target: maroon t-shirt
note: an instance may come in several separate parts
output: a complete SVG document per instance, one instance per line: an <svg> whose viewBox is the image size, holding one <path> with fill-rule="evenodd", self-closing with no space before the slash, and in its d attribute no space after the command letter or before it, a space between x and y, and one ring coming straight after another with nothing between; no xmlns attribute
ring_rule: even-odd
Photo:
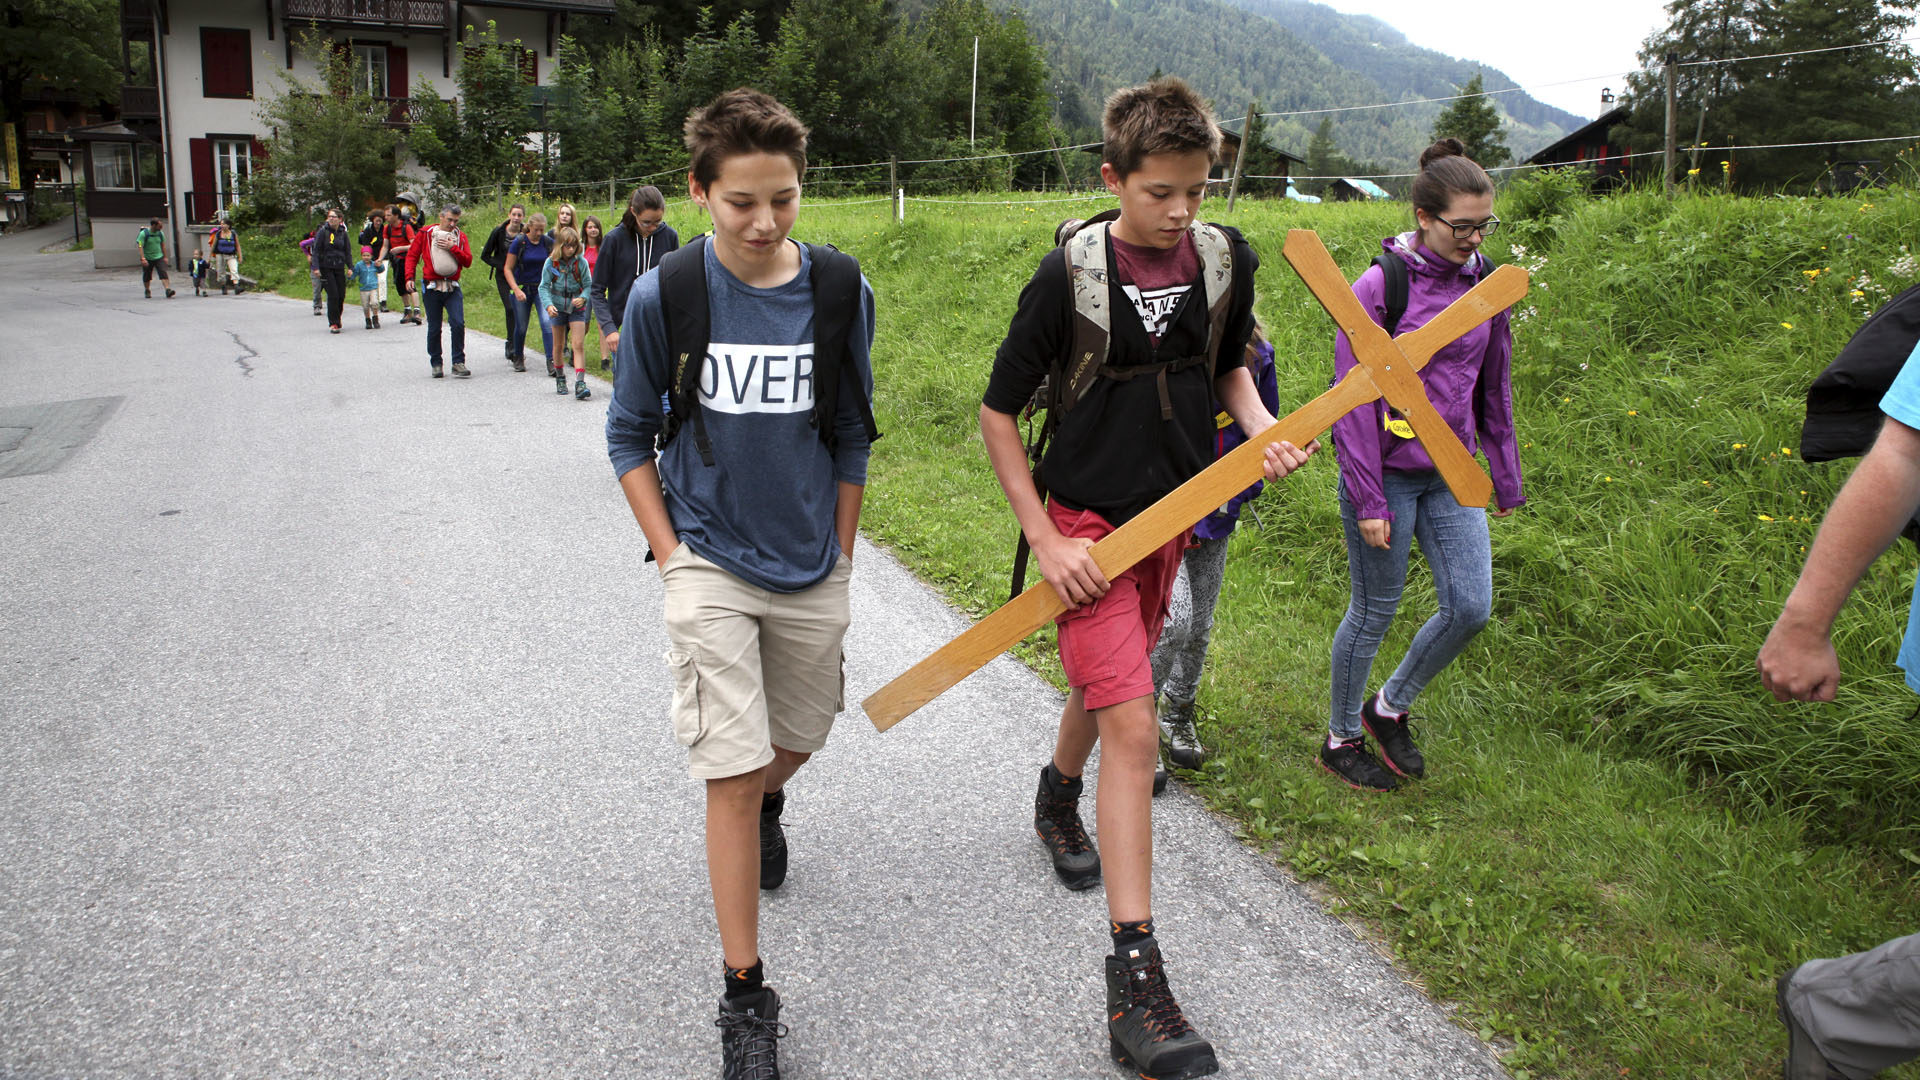
<svg viewBox="0 0 1920 1080"><path fill-rule="evenodd" d="M1167 249L1131 244L1110 233L1117 281L1140 317L1152 345L1156 350L1182 298L1199 278L1200 262L1195 244L1190 234L1182 236L1178 245Z"/></svg>

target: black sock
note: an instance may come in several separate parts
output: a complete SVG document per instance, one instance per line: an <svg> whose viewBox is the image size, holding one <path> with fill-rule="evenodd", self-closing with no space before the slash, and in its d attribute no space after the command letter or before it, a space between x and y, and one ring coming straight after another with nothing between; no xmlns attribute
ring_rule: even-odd
<svg viewBox="0 0 1920 1080"><path fill-rule="evenodd" d="M763 794L762 804L760 812L762 816L772 815L777 818L784 809L784 787L780 790Z"/></svg>
<svg viewBox="0 0 1920 1080"><path fill-rule="evenodd" d="M1138 921L1110 921L1110 932L1112 936L1115 956L1125 957L1128 950L1152 937L1154 933L1154 926L1152 918Z"/></svg>
<svg viewBox="0 0 1920 1080"><path fill-rule="evenodd" d="M726 998L735 999L755 993L764 988L764 971L762 961L757 960L751 967L741 969L723 965Z"/></svg>
<svg viewBox="0 0 1920 1080"><path fill-rule="evenodd" d="M1059 771L1056 765L1050 762L1043 771L1043 776L1051 795L1062 800L1076 800L1081 796L1084 776L1069 777Z"/></svg>

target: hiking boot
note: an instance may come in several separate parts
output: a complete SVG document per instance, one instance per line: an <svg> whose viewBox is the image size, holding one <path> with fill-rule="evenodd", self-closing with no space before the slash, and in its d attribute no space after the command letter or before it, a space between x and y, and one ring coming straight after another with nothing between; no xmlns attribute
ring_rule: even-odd
<svg viewBox="0 0 1920 1080"><path fill-rule="evenodd" d="M452 365L452 372L455 377L462 378L466 378L470 376L470 372L463 362L454 362Z"/></svg>
<svg viewBox="0 0 1920 1080"><path fill-rule="evenodd" d="M585 379L577 379L575 383L574 394L577 400L588 400L591 396L591 392L584 380Z"/></svg>
<svg viewBox="0 0 1920 1080"><path fill-rule="evenodd" d="M174 289L170 287L165 287L165 296L170 299L175 297L176 293Z"/></svg>
<svg viewBox="0 0 1920 1080"><path fill-rule="evenodd" d="M1322 745L1318 757L1321 767L1356 789L1384 792L1394 790L1397 785L1396 777L1380 765L1378 761L1368 749L1364 735L1344 740L1332 747Z"/></svg>
<svg viewBox="0 0 1920 1080"><path fill-rule="evenodd" d="M320 316L324 314L323 310L320 306L316 305L313 310L313 314L316 316Z"/></svg>
<svg viewBox="0 0 1920 1080"><path fill-rule="evenodd" d="M560 372L552 358L546 359L546 369L549 377L554 377L560 375Z"/></svg>
<svg viewBox="0 0 1920 1080"><path fill-rule="evenodd" d="M371 316L366 316L364 319L364 329L369 330L373 329L374 324Z"/></svg>
<svg viewBox="0 0 1920 1080"><path fill-rule="evenodd" d="M1196 736L1193 703L1183 705L1172 705L1159 713L1160 740L1163 757L1176 769L1198 770L1204 763L1206 751Z"/></svg>
<svg viewBox="0 0 1920 1080"><path fill-rule="evenodd" d="M444 378L444 373L442 366L438 364L431 365L431 377L437 379Z"/></svg>
<svg viewBox="0 0 1920 1080"><path fill-rule="evenodd" d="M513 357L509 362L513 370L517 372L524 372L526 368L524 361Z"/></svg>
<svg viewBox="0 0 1920 1080"><path fill-rule="evenodd" d="M372 318L372 327L376 329L380 328L381 324L377 312Z"/></svg>
<svg viewBox="0 0 1920 1080"><path fill-rule="evenodd" d="M758 991L738 998L721 998L716 1025L722 1031L723 1080L779 1080L777 1057L777 1040L787 1036L788 1028L777 1021L781 1002L771 986Z"/></svg>
<svg viewBox="0 0 1920 1080"><path fill-rule="evenodd" d="M1410 736L1410 714L1404 713L1394 716L1380 712L1376 707L1377 695L1370 695L1362 705L1361 714L1363 728L1379 742L1385 765L1401 777L1419 779L1424 777L1424 758Z"/></svg>
<svg viewBox="0 0 1920 1080"><path fill-rule="evenodd" d="M1059 798L1051 791L1043 765L1035 806L1035 830L1051 857L1056 873L1069 890L1084 890L1101 882L1101 869L1098 853L1083 826L1077 811L1078 798Z"/></svg>
<svg viewBox="0 0 1920 1080"><path fill-rule="evenodd" d="M1163 793L1168 783L1169 775L1165 768L1157 768L1155 772L1152 790L1152 794L1157 797Z"/></svg>
<svg viewBox="0 0 1920 1080"><path fill-rule="evenodd" d="M768 891L776 889L786 880L788 866L788 852L784 829L780 821L784 806L785 798L783 789L763 799L760 820L759 840L760 844L760 889Z"/></svg>
<svg viewBox="0 0 1920 1080"><path fill-rule="evenodd" d="M1777 1014L1788 1035L1787 1055L1782 1070L1783 1080L1844 1080L1844 1076L1831 1065L1787 1006L1786 996L1789 985L1800 968L1796 966L1780 976L1776 983L1776 1002Z"/></svg>
<svg viewBox="0 0 1920 1080"><path fill-rule="evenodd" d="M605 372L610 370L610 358L603 356L600 361L600 370Z"/></svg>
<svg viewBox="0 0 1920 1080"><path fill-rule="evenodd" d="M556 393L562 395L567 394L566 376L564 371L552 374L556 384Z"/></svg>
<svg viewBox="0 0 1920 1080"><path fill-rule="evenodd" d="M144 294L145 298L150 299L152 298L150 287L144 290Z"/></svg>
<svg viewBox="0 0 1920 1080"><path fill-rule="evenodd" d="M1107 1007L1110 1048L1114 1061L1152 1080L1187 1080L1217 1073L1219 1066L1211 1044L1197 1033L1187 1021L1167 985L1161 954L1154 937L1127 948L1125 957L1109 956L1106 960Z"/></svg>
<svg viewBox="0 0 1920 1080"><path fill-rule="evenodd" d="M341 326L337 324L333 324L329 326L329 333L334 334L339 334L341 331Z"/></svg>

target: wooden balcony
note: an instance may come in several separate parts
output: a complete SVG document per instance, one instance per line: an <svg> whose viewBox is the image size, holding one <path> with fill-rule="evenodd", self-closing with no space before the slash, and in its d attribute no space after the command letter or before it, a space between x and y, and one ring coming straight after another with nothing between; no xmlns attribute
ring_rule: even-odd
<svg viewBox="0 0 1920 1080"><path fill-rule="evenodd" d="M442 0L284 0L286 21L291 27L311 22L326 26L348 26L385 29L448 31L451 6Z"/></svg>
<svg viewBox="0 0 1920 1080"><path fill-rule="evenodd" d="M140 119L158 119L160 115L160 100L158 88L153 86L123 85L121 89L120 102L120 112L123 119L135 120Z"/></svg>

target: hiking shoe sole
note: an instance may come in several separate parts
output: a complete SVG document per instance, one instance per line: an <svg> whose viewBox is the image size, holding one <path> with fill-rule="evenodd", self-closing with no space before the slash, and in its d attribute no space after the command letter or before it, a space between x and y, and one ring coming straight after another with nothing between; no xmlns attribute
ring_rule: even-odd
<svg viewBox="0 0 1920 1080"><path fill-rule="evenodd" d="M1323 770L1354 790L1377 794L1385 794L1395 790L1397 786L1382 787L1372 787L1356 783L1341 774L1316 753L1314 759L1317 765Z"/></svg>
<svg viewBox="0 0 1920 1080"><path fill-rule="evenodd" d="M1117 1039L1110 1036L1110 1051L1114 1061L1132 1072L1142 1080L1187 1080L1216 1074L1219 1070L1218 1058L1211 1053L1170 1071L1164 1069L1150 1073L1141 1070L1125 1051Z"/></svg>

